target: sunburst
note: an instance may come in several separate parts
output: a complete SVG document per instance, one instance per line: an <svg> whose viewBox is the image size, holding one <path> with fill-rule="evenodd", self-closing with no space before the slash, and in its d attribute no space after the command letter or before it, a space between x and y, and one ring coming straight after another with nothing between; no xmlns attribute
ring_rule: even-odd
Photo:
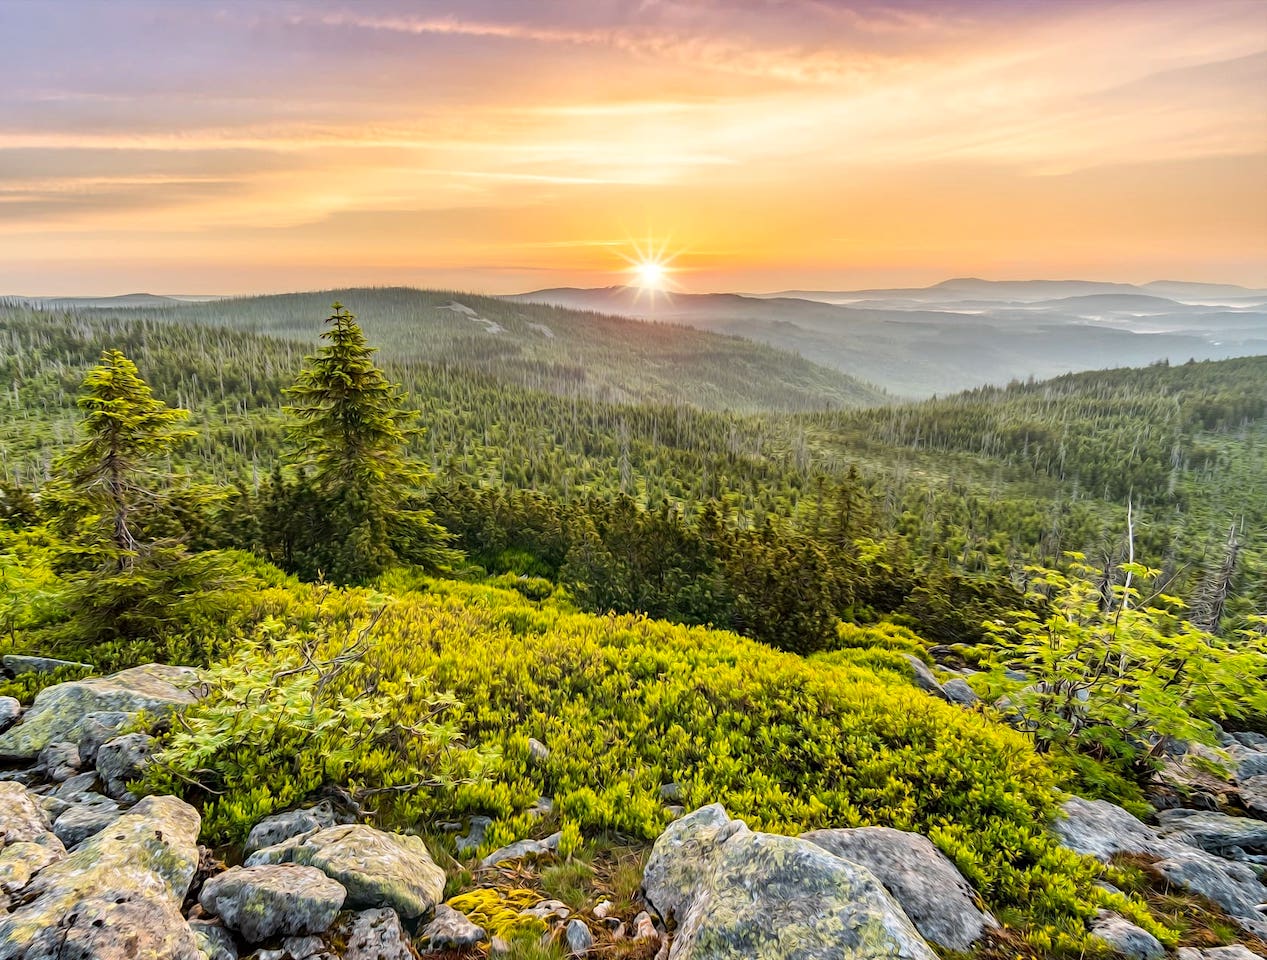
<svg viewBox="0 0 1267 960"><path fill-rule="evenodd" d="M621 253L622 258L630 265L624 271L629 278L626 285L634 289L636 299L646 293L653 301L658 295L669 296L675 286L672 275L676 270L673 264L677 254L669 252L670 239L657 241L649 239L641 242L632 241L633 253Z"/></svg>

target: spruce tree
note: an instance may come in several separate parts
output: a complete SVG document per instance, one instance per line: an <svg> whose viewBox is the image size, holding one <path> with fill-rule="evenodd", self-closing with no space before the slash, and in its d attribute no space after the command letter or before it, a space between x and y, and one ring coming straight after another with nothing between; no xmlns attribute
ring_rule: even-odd
<svg viewBox="0 0 1267 960"><path fill-rule="evenodd" d="M292 403L285 409L296 421L289 434L302 477L292 495L299 499L316 498L318 509L308 514L313 520L292 545L296 573L325 577L341 584L369 580L394 563L403 561L430 567L441 566L452 557L445 545L449 537L415 501L428 472L406 456L405 447L419 431L410 426L418 412L406 409L401 385L391 382L374 361L374 353L355 317L336 301L322 338L327 344L307 359L294 385L286 391Z"/></svg>
<svg viewBox="0 0 1267 960"><path fill-rule="evenodd" d="M107 350L83 382L83 392L76 404L86 413L81 426L85 436L57 465L66 486L67 500L78 503L79 513L88 517L90 540L95 527L98 550L109 554L110 562L120 571L130 571L146 545L138 541L135 516L141 508L152 508L160 498L158 492L168 471L162 468L174 447L196 434L179 426L189 415L189 411L171 407L153 396L150 388L140 377L136 365L118 350Z"/></svg>

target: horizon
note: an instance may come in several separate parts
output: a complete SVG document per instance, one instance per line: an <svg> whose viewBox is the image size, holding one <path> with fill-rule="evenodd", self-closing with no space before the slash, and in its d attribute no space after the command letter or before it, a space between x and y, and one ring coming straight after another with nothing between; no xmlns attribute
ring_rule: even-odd
<svg viewBox="0 0 1267 960"><path fill-rule="evenodd" d="M500 295L559 287L601 287L633 283L635 270L681 293L917 288L960 277L1061 277L1142 285L1162 277L1267 289L1267 20L1256 0L995 4L979 0L802 0L777 6L743 0L650 0L644 4L468 2L184 2L67 0L44 4L0 0L0 28L12 41L10 82L0 94L0 289L35 297L115 296L146 289L202 296L399 285Z"/></svg>

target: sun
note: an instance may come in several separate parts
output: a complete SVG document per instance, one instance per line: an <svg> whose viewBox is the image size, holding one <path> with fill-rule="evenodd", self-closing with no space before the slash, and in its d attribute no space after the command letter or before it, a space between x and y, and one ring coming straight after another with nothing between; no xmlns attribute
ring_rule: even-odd
<svg viewBox="0 0 1267 960"><path fill-rule="evenodd" d="M664 291L667 285L668 277L668 270L666 264L657 260L644 260L635 264L632 271L634 275L636 285L643 290L654 291Z"/></svg>
<svg viewBox="0 0 1267 960"><path fill-rule="evenodd" d="M624 271L629 278L625 286L633 288L640 294L645 292L654 300L658 294L668 295L675 287L672 274L677 270L673 265L676 254L668 253L669 241L646 240L642 243L632 242L633 251L619 254L629 265Z"/></svg>

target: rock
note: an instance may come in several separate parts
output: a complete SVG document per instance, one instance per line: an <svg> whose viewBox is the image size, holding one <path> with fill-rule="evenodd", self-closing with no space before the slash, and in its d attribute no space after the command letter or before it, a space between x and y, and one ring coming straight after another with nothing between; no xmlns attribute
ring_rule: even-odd
<svg viewBox="0 0 1267 960"><path fill-rule="evenodd" d="M543 900L531 907L520 910L520 915L532 917L543 920L548 920L552 918L567 919L571 913L571 909L561 901L553 899Z"/></svg>
<svg viewBox="0 0 1267 960"><path fill-rule="evenodd" d="M22 710L20 702L15 698L3 695L0 699L0 733L6 730L20 718Z"/></svg>
<svg viewBox="0 0 1267 960"><path fill-rule="evenodd" d="M483 843L487 830L492 824L491 818L484 816L477 815L471 817L468 834L455 840L455 846L458 854L463 855L476 850Z"/></svg>
<svg viewBox="0 0 1267 960"><path fill-rule="evenodd" d="M834 855L866 867L897 901L923 937L932 943L965 953L987 930L998 926L993 917L978 908L979 897L953 864L924 836L883 827L811 831L801 838L815 843Z"/></svg>
<svg viewBox="0 0 1267 960"><path fill-rule="evenodd" d="M949 700L948 696L928 666L919 658L911 654L905 654L905 657L912 667L914 683L920 689L934 696L944 700Z"/></svg>
<svg viewBox="0 0 1267 960"><path fill-rule="evenodd" d="M1201 949L1186 947L1180 948L1177 954L1178 960L1261 960L1258 956L1245 947L1240 945Z"/></svg>
<svg viewBox="0 0 1267 960"><path fill-rule="evenodd" d="M407 920L419 917L434 907L441 898L445 883L445 873L433 861L424 841L416 836L386 833L365 825L355 824L324 828L257 851L247 858L246 865L292 863L316 867L346 887L348 907L355 909L389 906Z"/></svg>
<svg viewBox="0 0 1267 960"><path fill-rule="evenodd" d="M1062 806L1064 817L1054 822L1053 829L1063 845L1076 852L1089 855L1106 862L1117 853L1143 853L1154 854L1158 851L1160 838L1154 831L1122 808L1103 800L1090 800L1074 797Z"/></svg>
<svg viewBox="0 0 1267 960"><path fill-rule="evenodd" d="M561 836L559 831L542 840L524 839L495 850L483 859L480 864L484 868L493 867L503 862L525 858L549 855L557 852Z"/></svg>
<svg viewBox="0 0 1267 960"><path fill-rule="evenodd" d="M602 920L606 919L614 914L615 910L615 906L610 900L603 900L596 904L591 911L595 918Z"/></svg>
<svg viewBox="0 0 1267 960"><path fill-rule="evenodd" d="M682 796L681 785L675 782L660 784L659 791L660 798L666 803L675 803L681 800Z"/></svg>
<svg viewBox="0 0 1267 960"><path fill-rule="evenodd" d="M470 921L464 914L448 905L441 903L436 908L434 918L424 931L423 936L432 951L443 949L464 948L473 946L487 939L487 933L483 928Z"/></svg>
<svg viewBox="0 0 1267 960"><path fill-rule="evenodd" d="M550 752L545 744L535 738L528 738L528 744L529 754L532 761L539 764L544 762L550 757Z"/></svg>
<svg viewBox="0 0 1267 960"><path fill-rule="evenodd" d="M1267 750L1267 736L1259 732L1229 732L1232 739L1243 746L1256 750Z"/></svg>
<svg viewBox="0 0 1267 960"><path fill-rule="evenodd" d="M573 919L568 922L565 931L565 937L570 954L574 956L585 956L593 946L594 942L593 937L587 925L581 919Z"/></svg>
<svg viewBox="0 0 1267 960"><path fill-rule="evenodd" d="M48 818L38 804L36 798L21 784L10 781L0 781L0 846L20 842L37 841L52 830Z"/></svg>
<svg viewBox="0 0 1267 960"><path fill-rule="evenodd" d="M80 770L80 761L77 743L58 742L49 745L39 752L38 763L50 781L60 783L75 775Z"/></svg>
<svg viewBox="0 0 1267 960"><path fill-rule="evenodd" d="M38 872L66 855L65 848L53 834L48 833L39 841L20 841L6 845L0 852L0 891L10 894L15 893L25 887Z"/></svg>
<svg viewBox="0 0 1267 960"><path fill-rule="evenodd" d="M106 794L116 800L130 801L136 798L127 788L128 782L138 780L150 763L156 747L156 740L147 733L133 733L114 738L101 745L96 756L96 770L102 781Z"/></svg>
<svg viewBox="0 0 1267 960"><path fill-rule="evenodd" d="M642 911L634 918L633 939L635 940L660 939L659 934L650 915L646 911Z"/></svg>
<svg viewBox="0 0 1267 960"><path fill-rule="evenodd" d="M336 825L334 810L328 802L322 802L312 807L275 814L263 819L250 831L243 852L248 855L262 848L275 845L298 835Z"/></svg>
<svg viewBox="0 0 1267 960"><path fill-rule="evenodd" d="M160 715L196 702L194 687L198 680L198 673L190 668L149 664L123 671L109 677L61 683L43 689L18 723L0 735L0 760L28 760L35 757L49 744L64 741L77 743L83 733L86 715L103 711L118 711L133 715L143 712Z"/></svg>
<svg viewBox="0 0 1267 960"><path fill-rule="evenodd" d="M1253 748L1234 742L1225 748L1235 767L1235 776L1238 781L1242 782L1256 776L1267 775L1267 750L1261 750Z"/></svg>
<svg viewBox="0 0 1267 960"><path fill-rule="evenodd" d="M238 960L238 951L232 935L219 920L195 919L188 922L198 948L206 960Z"/></svg>
<svg viewBox="0 0 1267 960"><path fill-rule="evenodd" d="M1155 858L1154 867L1168 882L1210 899L1246 930L1253 932L1264 928L1264 920L1255 907L1267 901L1267 889L1248 865L1223 859L1172 837L1164 837L1121 808L1107 802L1073 798L1064 804L1065 818L1055 823L1054 830L1066 847L1107 861L1116 853L1144 854Z"/></svg>
<svg viewBox="0 0 1267 960"><path fill-rule="evenodd" d="M1267 775L1258 775L1242 781L1239 785L1239 793L1241 801L1245 808L1260 817L1267 818Z"/></svg>
<svg viewBox="0 0 1267 960"><path fill-rule="evenodd" d="M249 943L258 943L277 935L288 936L323 932L329 928L346 898L345 888L316 868L288 863L287 864L234 867L208 880L202 888L198 901L204 910L220 917L228 928L237 932Z"/></svg>
<svg viewBox="0 0 1267 960"><path fill-rule="evenodd" d="M100 960L131 960L138 957L160 957L164 960L202 960L193 933L179 911L198 863L197 840L200 817L191 806L173 797L147 797L105 830L85 841L79 848L43 868L22 890L22 905L9 915L0 917L0 956L17 960L68 960L73 957Z"/></svg>
<svg viewBox="0 0 1267 960"><path fill-rule="evenodd" d="M1153 935L1118 915L1105 911L1101 911L1091 926L1091 933L1107 943L1117 954L1130 960L1159 960L1165 956L1165 948Z"/></svg>
<svg viewBox="0 0 1267 960"><path fill-rule="evenodd" d="M346 944L342 955L344 960L414 960L415 955L397 914L389 908L379 908L348 915L341 919L335 929L335 936Z"/></svg>
<svg viewBox="0 0 1267 960"><path fill-rule="evenodd" d="M60 669L71 667L86 671L96 669L90 664L45 657L20 655L6 655L0 658L0 663L6 671L13 675L26 674L46 674L55 672Z"/></svg>
<svg viewBox="0 0 1267 960"><path fill-rule="evenodd" d="M131 722L131 715L121 711L99 711L86 714L81 725L79 744L81 763L95 768L96 755L102 744L118 735L119 731Z"/></svg>
<svg viewBox="0 0 1267 960"><path fill-rule="evenodd" d="M1159 832L1163 837L1171 837L1221 856L1228 856L1235 850L1257 853L1267 852L1267 822L1255 819L1230 816L1219 812L1175 809L1162 811L1158 814Z"/></svg>
<svg viewBox="0 0 1267 960"><path fill-rule="evenodd" d="M118 819L123 814L123 810L117 803L93 794L84 794L90 798L86 802L74 803L54 821L53 831L68 848L73 847L95 835Z"/></svg>
<svg viewBox="0 0 1267 960"><path fill-rule="evenodd" d="M289 937L283 940L282 949L284 956L290 960L305 960L325 952L325 942L318 936L309 935L307 936Z"/></svg>
<svg viewBox="0 0 1267 960"><path fill-rule="evenodd" d="M664 922L678 925L671 952L675 960L769 957L781 960L837 960L843 955L855 960L935 960L935 954L880 882L864 867L838 857L808 840L752 832L740 821L730 821L723 807L714 803L672 823L657 840L645 870L644 887L647 904Z"/></svg>
<svg viewBox="0 0 1267 960"><path fill-rule="evenodd" d="M53 797L70 802L75 801L85 794L94 792L92 788L96 785L97 776L95 770L74 775L62 782L55 792Z"/></svg>
<svg viewBox="0 0 1267 960"><path fill-rule="evenodd" d="M969 708L979 702L979 697L969 684L961 678L956 677L947 681L942 686L942 690L950 702Z"/></svg>

